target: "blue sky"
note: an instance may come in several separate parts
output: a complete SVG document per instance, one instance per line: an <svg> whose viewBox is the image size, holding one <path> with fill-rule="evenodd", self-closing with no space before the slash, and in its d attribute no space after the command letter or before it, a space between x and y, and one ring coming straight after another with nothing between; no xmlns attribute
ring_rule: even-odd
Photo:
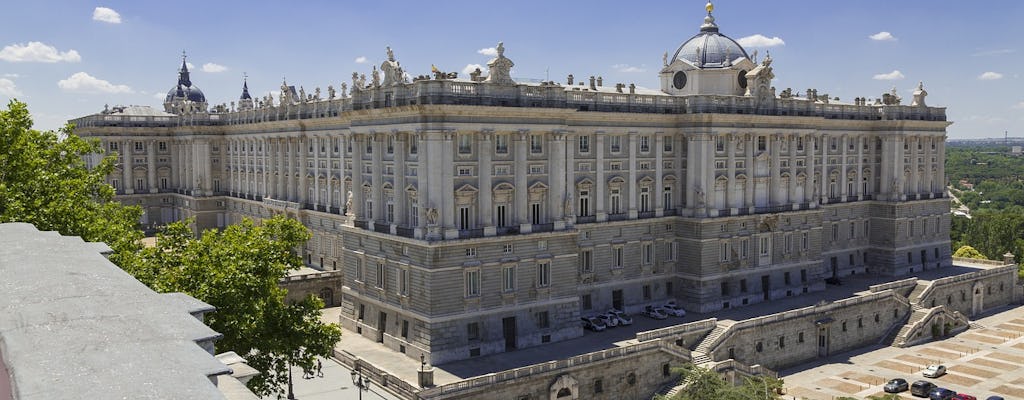
<svg viewBox="0 0 1024 400"><path fill-rule="evenodd" d="M386 57L385 46L391 46L403 67L412 75L427 74L432 63L445 71L462 71L470 64L486 65L488 49L503 41L516 79L547 79L564 82L566 74L603 76L606 85L622 82L656 89L662 53L673 51L698 30L704 16L704 0L644 1L450 1L428 2L378 1L353 3L332 1L276 2L191 1L114 1L102 3L36 0L6 3L4 22L0 27L0 103L14 97L28 103L39 129L54 129L68 119L101 111L104 105L131 104L160 106L162 97L175 83L182 50L188 51L193 83L202 89L211 105L237 100L245 72L254 96L277 90L283 77L308 91L350 81L351 72L367 73ZM1024 1L907 1L754 1L716 0L714 16L723 33L744 43L747 51L771 51L778 92L788 87L799 93L811 87L847 102L856 96L874 98L895 86L908 104L916 83L923 80L930 106L948 106L951 138L1024 136L1024 81L1019 68L1024 62Z"/></svg>

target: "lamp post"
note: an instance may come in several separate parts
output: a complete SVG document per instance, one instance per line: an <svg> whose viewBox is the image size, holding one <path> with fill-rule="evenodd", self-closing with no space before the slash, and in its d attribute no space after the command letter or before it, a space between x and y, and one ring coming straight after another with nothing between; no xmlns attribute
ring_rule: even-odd
<svg viewBox="0 0 1024 400"><path fill-rule="evenodd" d="M292 374L292 365L291 360L289 360L288 367L288 392L287 399L290 400L294 400L296 399L294 395L293 389Z"/></svg>
<svg viewBox="0 0 1024 400"><path fill-rule="evenodd" d="M370 379L362 377L358 364L355 369L351 373L352 382L355 386L359 394L359 399L362 400L362 393L369 390L370 386Z"/></svg>

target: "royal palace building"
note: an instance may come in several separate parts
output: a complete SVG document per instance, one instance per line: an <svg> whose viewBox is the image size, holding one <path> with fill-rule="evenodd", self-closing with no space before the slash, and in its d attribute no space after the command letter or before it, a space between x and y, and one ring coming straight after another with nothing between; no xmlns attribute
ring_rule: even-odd
<svg viewBox="0 0 1024 400"><path fill-rule="evenodd" d="M114 107L71 121L79 135L99 139L106 150L119 156L118 169L108 177L122 203L142 206L144 228L193 217L196 231L284 213L303 222L314 235L300 253L308 266L325 271L344 271L342 326L394 349L435 364L582 336L580 316L616 308L632 312L673 299L688 311L705 313L826 289L826 279L858 274L897 276L951 265L949 201L944 191L945 108L928 107L920 84L908 105L894 92L844 102L812 89L775 91L770 55L759 60L719 31L710 6L698 33L665 55L658 90L604 81L601 77L518 83L509 75L513 65L500 42L486 72L476 71L466 78L434 69L430 75L409 77L389 47L384 63L323 94L282 83L280 97L251 98L246 84L238 101L210 107L183 63L161 112L144 106Z"/></svg>

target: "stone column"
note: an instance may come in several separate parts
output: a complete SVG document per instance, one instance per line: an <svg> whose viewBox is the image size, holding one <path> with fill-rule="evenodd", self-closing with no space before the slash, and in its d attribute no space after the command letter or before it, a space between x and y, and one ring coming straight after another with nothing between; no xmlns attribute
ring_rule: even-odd
<svg viewBox="0 0 1024 400"><path fill-rule="evenodd" d="M199 155L201 158L203 175L202 179L204 192L206 196L212 196L214 192L213 181L212 156L211 148L212 144L210 139L205 139L200 142L200 151Z"/></svg>
<svg viewBox="0 0 1024 400"><path fill-rule="evenodd" d="M699 161L697 155L700 150L698 146L699 143L693 135L684 137L687 142L687 152L686 163L687 161L685 196L686 208L691 210L691 213L695 213L697 204L697 189L704 190L698 186L701 184L696 180L696 174L699 169L698 165Z"/></svg>
<svg viewBox="0 0 1024 400"><path fill-rule="evenodd" d="M287 165L289 146L288 140L283 136L279 136L276 141L277 146L276 150L278 167L276 172L276 190L277 192L275 198L287 201L289 200L288 187L288 182L289 178ZM265 153L271 151L269 148L264 149Z"/></svg>
<svg viewBox="0 0 1024 400"><path fill-rule="evenodd" d="M663 216L666 205L663 204L663 189L664 185L663 178L663 167L664 137L664 133L658 132L655 136L655 146L654 150L655 154L654 203L654 210L657 217Z"/></svg>
<svg viewBox="0 0 1024 400"><path fill-rule="evenodd" d="M821 172L820 192L822 199L827 199L830 195L827 189L830 177L828 173L828 149L829 145L827 136L823 135L820 139L821 145L821 152L822 156L821 165ZM827 203L827 200L823 200L822 203Z"/></svg>
<svg viewBox="0 0 1024 400"><path fill-rule="evenodd" d="M745 207L748 208L748 212L752 212L756 206L754 196L754 190L756 186L757 176L754 154L757 144L757 137L751 133L743 136L746 141L745 147L746 152L745 168L747 177L745 189Z"/></svg>
<svg viewBox="0 0 1024 400"><path fill-rule="evenodd" d="M913 136L909 138L910 140L909 149L911 166L910 171L910 175L909 190L904 191L914 194L920 194L919 185L919 162L920 152L918 149L921 137L917 136Z"/></svg>
<svg viewBox="0 0 1024 400"><path fill-rule="evenodd" d="M299 156L299 160L298 165L293 165L292 168L297 176L297 201L302 207L314 200L309 198L308 189L309 181L307 177L309 146L313 144L314 148L316 143L312 143L312 137L301 136L296 139L296 150Z"/></svg>
<svg viewBox="0 0 1024 400"><path fill-rule="evenodd" d="M407 143L408 133L395 133L394 168L394 174L393 178L394 184L394 221L393 226L407 226L408 205L406 188L407 162L406 164ZM393 228L393 233L398 233Z"/></svg>
<svg viewBox="0 0 1024 400"><path fill-rule="evenodd" d="M147 171L148 175L147 177L148 181L149 193L158 193L159 188L156 175L157 169L156 165L157 151L156 147L157 147L155 140L149 140L147 144L148 148Z"/></svg>
<svg viewBox="0 0 1024 400"><path fill-rule="evenodd" d="M453 144L456 133L452 130L448 130L440 133L443 140L440 144L440 150L439 154L442 162L441 177L438 183L439 195L439 203L440 217L443 222L444 234L445 239L458 239L458 230L455 224L454 193L454 148Z"/></svg>
<svg viewBox="0 0 1024 400"><path fill-rule="evenodd" d="M350 189L345 181L348 172L346 159L348 135L342 133L339 138L339 196L338 200L339 206L339 213L345 215L348 211L345 210L348 199L348 192Z"/></svg>
<svg viewBox="0 0 1024 400"><path fill-rule="evenodd" d="M607 220L607 213L605 209L605 200L607 195L606 190L606 182L604 172L604 155L606 151L605 143L605 133L599 131L595 133L596 153L596 171L595 175L596 179L595 186L596 189L591 198L595 201L595 213L596 221L601 222Z"/></svg>
<svg viewBox="0 0 1024 400"><path fill-rule="evenodd" d="M781 183L781 139L779 134L771 134L768 143L768 151L770 164L769 171L770 169L769 197L769 206L776 206L782 204L780 195Z"/></svg>
<svg viewBox="0 0 1024 400"><path fill-rule="evenodd" d="M516 134L512 135L515 143L514 154L514 181L515 188L514 197L514 209L516 221L520 226L521 233L528 233L533 230L530 222L527 202L528 198L527 177L528 172L527 157L529 134L529 130L521 130Z"/></svg>
<svg viewBox="0 0 1024 400"><path fill-rule="evenodd" d="M565 210L565 220L570 226L575 222L575 218L579 211L578 208L579 204L576 196L578 195L575 183L575 153L578 146L577 136L573 134L569 134L566 138L565 152L564 183L564 189L567 194L567 201L571 203Z"/></svg>
<svg viewBox="0 0 1024 400"><path fill-rule="evenodd" d="M734 134L729 134L726 136L727 164L727 184L725 194L726 209L731 209L736 208L736 201L734 191L736 184L736 178L735 157L737 136Z"/></svg>
<svg viewBox="0 0 1024 400"><path fill-rule="evenodd" d="M863 200L866 194L863 187L863 171L864 167L863 163L864 157L863 150L864 148L865 138L862 134L857 137L857 168L856 175L855 190L858 200Z"/></svg>
<svg viewBox="0 0 1024 400"><path fill-rule="evenodd" d="M848 162L847 158L848 154L849 136L845 133L841 138L840 145L841 147L840 152L841 156L840 163L840 169L838 181L840 197L842 197L842 201L846 202L846 196L850 194L847 189L847 166Z"/></svg>
<svg viewBox="0 0 1024 400"><path fill-rule="evenodd" d="M320 167L319 163L321 154L321 142L322 138L319 135L315 135L307 140L311 140L314 148L312 173L313 179L313 195L311 199L306 200L314 205L314 209L318 209L318 207L324 199L321 199L320 194ZM308 168L308 164L304 161L302 164L302 169L304 170ZM303 182L306 182L305 173L301 173ZM308 193L308 189L304 192Z"/></svg>
<svg viewBox="0 0 1024 400"><path fill-rule="evenodd" d="M798 207L796 193L798 178L797 164L798 160L798 155L796 135L794 134L787 135L789 154L789 167L788 169L790 177L788 182L787 203L791 205L795 209Z"/></svg>
<svg viewBox="0 0 1024 400"><path fill-rule="evenodd" d="M122 155L123 160L122 162L124 186L123 194L134 194L134 184L132 171L133 157L132 141L126 140L122 142Z"/></svg>
<svg viewBox="0 0 1024 400"><path fill-rule="evenodd" d="M371 165L372 172L371 183L371 197L373 208L373 220L379 223L385 223L386 219L385 206L383 196L383 152L385 151L386 141L385 134L370 134L367 139L373 141Z"/></svg>
<svg viewBox="0 0 1024 400"><path fill-rule="evenodd" d="M367 135L361 134L352 134L353 151L350 155L353 161L352 170L352 185L351 190L353 194L352 203L352 209L350 212L355 220L366 220L368 210L365 210L365 194L363 185L364 181L363 170L364 172L364 163L365 145L364 141L368 139Z"/></svg>
<svg viewBox="0 0 1024 400"><path fill-rule="evenodd" d="M492 177L493 170L492 159L492 153L494 150L492 143L493 131L485 130L478 133L480 139L477 176L478 178L478 211L479 219L483 227L485 236L496 236L496 229L494 225L493 212L494 207L492 199L493 192Z"/></svg>
<svg viewBox="0 0 1024 400"><path fill-rule="evenodd" d="M946 155L945 150L946 137L945 135L940 138L936 138L937 146L936 145L937 172L935 177L936 181L935 187L939 192L944 193L946 185L945 176L945 169L944 164Z"/></svg>
<svg viewBox="0 0 1024 400"><path fill-rule="evenodd" d="M566 184L565 180L566 172L566 140L567 134L562 131L554 131L549 135L548 180L549 190L547 201L547 213L549 221L564 228L564 203L566 199Z"/></svg>
<svg viewBox="0 0 1024 400"><path fill-rule="evenodd" d="M298 193L300 189L296 175L301 170L298 166L298 154L301 150L302 143L300 138L291 138L287 140L288 161L286 168L287 194L286 194L288 201L301 203L301 199Z"/></svg>
<svg viewBox="0 0 1024 400"><path fill-rule="evenodd" d="M819 199L813 194L817 191L814 180L815 164L815 154L814 149L815 143L815 137L812 135L804 135L806 161L805 162L805 172L806 178L804 188L803 201L808 203L817 204Z"/></svg>
<svg viewBox="0 0 1024 400"><path fill-rule="evenodd" d="M629 192L626 194L628 201L628 219L634 219L638 218L637 199L639 191L637 177L637 158L638 148L637 144L638 136L637 132L630 132L628 135L628 180L625 189Z"/></svg>

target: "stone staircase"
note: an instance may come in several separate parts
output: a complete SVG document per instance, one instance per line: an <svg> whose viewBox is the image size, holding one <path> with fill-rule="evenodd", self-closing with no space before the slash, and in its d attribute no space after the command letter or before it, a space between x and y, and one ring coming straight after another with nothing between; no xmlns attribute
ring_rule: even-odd
<svg viewBox="0 0 1024 400"><path fill-rule="evenodd" d="M691 353L693 365L699 365L713 361L711 354L713 350L712 346L718 338L719 338L728 330L729 326L721 324L717 324L715 328L706 335L697 345Z"/></svg>
<svg viewBox="0 0 1024 400"><path fill-rule="evenodd" d="M916 305L919 300L919 296L926 290L931 282L929 281L918 281L917 285L910 293L910 294L906 296L911 303Z"/></svg>
<svg viewBox="0 0 1024 400"><path fill-rule="evenodd" d="M894 346L898 341L902 341L908 339L907 334L908 336L914 324L919 321L927 317L929 310L920 307L915 304L912 312L908 320L898 332L892 343Z"/></svg>
<svg viewBox="0 0 1024 400"><path fill-rule="evenodd" d="M907 329L909 317L913 314L913 310L907 313L903 316L896 322L893 323L893 324L884 336L879 340L878 344L885 345L892 345L895 341L899 334L903 329Z"/></svg>

